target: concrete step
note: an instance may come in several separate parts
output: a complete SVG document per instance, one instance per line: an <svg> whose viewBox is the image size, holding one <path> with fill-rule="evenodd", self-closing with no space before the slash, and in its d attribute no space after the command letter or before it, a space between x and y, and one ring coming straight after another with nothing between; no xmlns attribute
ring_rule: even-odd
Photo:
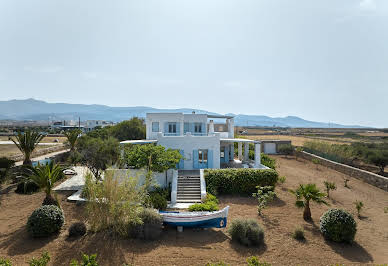
<svg viewBox="0 0 388 266"><path fill-rule="evenodd" d="M201 200L177 200L177 203L201 203Z"/></svg>
<svg viewBox="0 0 388 266"><path fill-rule="evenodd" d="M177 199L201 199L201 195L199 194L189 195L185 195L179 194L178 196L177 194Z"/></svg>
<svg viewBox="0 0 388 266"><path fill-rule="evenodd" d="M178 193L179 191L186 192L199 192L199 194L201 190L199 189L201 188L197 188L195 187L196 188L187 187L181 187L177 189Z"/></svg>
<svg viewBox="0 0 388 266"><path fill-rule="evenodd" d="M201 195L200 192L179 192L178 190L177 195L185 196L188 195L193 195L198 196L199 195L200 196Z"/></svg>

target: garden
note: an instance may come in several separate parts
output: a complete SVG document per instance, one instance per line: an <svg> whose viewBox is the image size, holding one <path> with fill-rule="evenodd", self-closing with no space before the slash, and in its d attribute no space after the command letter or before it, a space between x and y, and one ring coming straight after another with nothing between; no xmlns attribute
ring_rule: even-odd
<svg viewBox="0 0 388 266"><path fill-rule="evenodd" d="M126 151L126 162L119 162L115 146L116 140L110 137L75 137L72 145L70 155L66 156L66 163L79 163L89 168L92 174L87 175L82 196L90 200L86 203L71 203L66 200L71 192L54 193L51 188L65 180L62 170L66 164L58 162L32 167L25 164L18 183L4 182L1 189L0 236L0 265L253 265L289 264L322 265L360 263L382 264L387 262L386 247L388 243L388 193L361 181L322 166L316 167L313 162L290 156L272 156L268 159L276 170L226 169L205 171L208 194L204 202L190 206L189 211L217 210L230 205L227 229L186 229L181 233L170 227L163 227L161 218L155 209L164 209L169 196L169 191L152 187L152 180L140 185L135 178L120 182L107 172L101 177L105 170L114 163L123 163L153 171L159 171L176 164L180 157L171 151L149 146ZM12 173L12 162L4 162L2 168L3 181ZM157 161L165 156L170 160ZM101 152L106 156L99 158ZM36 187L27 191L28 187ZM160 154L153 158L154 153Z"/></svg>

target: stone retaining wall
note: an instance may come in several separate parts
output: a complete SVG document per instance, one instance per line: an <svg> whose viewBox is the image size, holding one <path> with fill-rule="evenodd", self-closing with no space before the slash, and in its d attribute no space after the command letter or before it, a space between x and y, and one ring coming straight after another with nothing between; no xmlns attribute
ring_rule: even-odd
<svg viewBox="0 0 388 266"><path fill-rule="evenodd" d="M31 157L32 158L55 152L58 151L60 151L66 149L66 146L64 145L59 145L61 144L54 146L38 150L34 151ZM24 156L22 155L16 155L12 156L9 156L9 159L16 161L22 161L24 160Z"/></svg>
<svg viewBox="0 0 388 266"><path fill-rule="evenodd" d="M315 158L320 160L320 164L327 167L356 178L386 191L388 191L388 178L377 174L360 169L343 164L335 162L304 151L300 153L300 157L305 158L303 159L311 160Z"/></svg>

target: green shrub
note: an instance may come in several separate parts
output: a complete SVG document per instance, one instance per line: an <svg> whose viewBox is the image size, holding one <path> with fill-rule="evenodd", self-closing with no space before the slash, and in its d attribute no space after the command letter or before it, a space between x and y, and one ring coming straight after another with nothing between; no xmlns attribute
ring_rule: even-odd
<svg viewBox="0 0 388 266"><path fill-rule="evenodd" d="M286 179L286 177L284 176L280 176L278 179L278 183L283 184L285 183Z"/></svg>
<svg viewBox="0 0 388 266"><path fill-rule="evenodd" d="M228 231L233 241L236 241L246 246L261 246L264 242L264 231L256 221L252 219L237 219L232 221L231 225Z"/></svg>
<svg viewBox="0 0 388 266"><path fill-rule="evenodd" d="M86 254L82 254L82 261L78 262L78 260L74 259L71 261L70 266L98 266L97 259L97 254L88 255Z"/></svg>
<svg viewBox="0 0 388 266"><path fill-rule="evenodd" d="M267 204L273 200L276 195L277 194L273 191L274 189L274 187L270 186L266 186L262 187L258 186L257 188L257 192L252 194L253 197L257 198L258 204L258 213L261 217L262 211L262 210L266 208Z"/></svg>
<svg viewBox="0 0 388 266"><path fill-rule="evenodd" d="M141 238L147 240L153 240L159 238L162 232L162 228L163 220L162 216L157 212L157 210L149 208L144 208L141 212L139 216L141 219L143 224L141 229L142 233Z"/></svg>
<svg viewBox="0 0 388 266"><path fill-rule="evenodd" d="M85 223L81 222L78 222L74 223L70 226L68 231L69 233L69 237L74 237L81 236L85 235L87 231L87 227L86 227Z"/></svg>
<svg viewBox="0 0 388 266"><path fill-rule="evenodd" d="M4 182L7 178L8 174L10 168L14 166L15 163L16 162L5 157L0 157L0 184Z"/></svg>
<svg viewBox="0 0 388 266"><path fill-rule="evenodd" d="M247 265L250 266L270 266L272 265L266 262L260 262L259 260L256 256L252 256L248 258L247 259Z"/></svg>
<svg viewBox="0 0 388 266"><path fill-rule="evenodd" d="M336 190L336 186L334 182L324 181L324 184L326 189L327 197L330 198L330 190Z"/></svg>
<svg viewBox="0 0 388 266"><path fill-rule="evenodd" d="M261 164L270 168L274 170L276 169L276 160L263 153L261 153Z"/></svg>
<svg viewBox="0 0 388 266"><path fill-rule="evenodd" d="M161 210L165 210L167 207L167 200L165 196L165 195L162 194L157 192L151 192L150 194L150 198L151 204L153 208Z"/></svg>
<svg viewBox="0 0 388 266"><path fill-rule="evenodd" d="M205 199L202 203L198 204L199 203L190 206L189 209L190 212L199 211L218 211L219 209L218 203L219 203L218 199L213 195L209 193L208 192Z"/></svg>
<svg viewBox="0 0 388 266"><path fill-rule="evenodd" d="M33 237L43 237L48 236L59 231L64 223L64 216L62 210L56 206L52 205L44 205L34 211L28 219L27 224L27 230L31 233Z"/></svg>
<svg viewBox="0 0 388 266"><path fill-rule="evenodd" d="M36 183L30 180L24 180L20 182L19 182L15 191L16 193L23 194L31 194L35 192L39 191L40 188L39 187Z"/></svg>
<svg viewBox="0 0 388 266"><path fill-rule="evenodd" d="M290 144L282 144L278 146L278 152L281 154L285 154L286 156L289 155L293 154L294 150L294 147Z"/></svg>
<svg viewBox="0 0 388 266"><path fill-rule="evenodd" d="M363 202L362 201L358 201L358 200L354 202L357 212L359 218L361 217L360 215L361 211L364 206Z"/></svg>
<svg viewBox="0 0 388 266"><path fill-rule="evenodd" d="M190 206L189 209L190 212L199 211L218 211L219 209L219 208L216 202L212 201L208 201L210 202L202 203L197 203Z"/></svg>
<svg viewBox="0 0 388 266"><path fill-rule="evenodd" d="M302 228L296 228L294 231L292 237L293 235L293 238L300 241L305 240L304 231Z"/></svg>
<svg viewBox="0 0 388 266"><path fill-rule="evenodd" d="M12 266L12 265L9 259L0 258L0 266Z"/></svg>
<svg viewBox="0 0 388 266"><path fill-rule="evenodd" d="M357 226L355 221L352 215L347 212L347 211L339 209L329 209L320 219L320 230L325 238L337 242L343 242L352 243L354 239L357 230Z"/></svg>
<svg viewBox="0 0 388 266"><path fill-rule="evenodd" d="M223 262L221 260L220 262L212 263L207 263L206 266L226 266L228 265Z"/></svg>
<svg viewBox="0 0 388 266"><path fill-rule="evenodd" d="M256 186L275 186L277 182L278 174L275 170L269 169L206 169L205 172L205 178L207 186L208 191L213 194L229 194L250 195L256 192Z"/></svg>
<svg viewBox="0 0 388 266"><path fill-rule="evenodd" d="M28 262L30 266L46 266L50 260L51 259L49 254L48 252L44 252L41 256L40 258L34 258L34 257Z"/></svg>

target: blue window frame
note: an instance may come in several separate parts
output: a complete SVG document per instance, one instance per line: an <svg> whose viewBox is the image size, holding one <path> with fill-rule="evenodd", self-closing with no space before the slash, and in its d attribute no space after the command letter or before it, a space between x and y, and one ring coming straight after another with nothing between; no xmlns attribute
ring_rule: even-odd
<svg viewBox="0 0 388 266"><path fill-rule="evenodd" d="M195 123L194 126L194 133L202 133L202 123Z"/></svg>
<svg viewBox="0 0 388 266"><path fill-rule="evenodd" d="M190 129L190 123L186 122L184 122L184 134L188 133L186 132L191 132Z"/></svg>
<svg viewBox="0 0 388 266"><path fill-rule="evenodd" d="M159 132L159 122L152 122L152 132Z"/></svg>
<svg viewBox="0 0 388 266"><path fill-rule="evenodd" d="M168 126L168 133L177 133L177 123L169 123Z"/></svg>

